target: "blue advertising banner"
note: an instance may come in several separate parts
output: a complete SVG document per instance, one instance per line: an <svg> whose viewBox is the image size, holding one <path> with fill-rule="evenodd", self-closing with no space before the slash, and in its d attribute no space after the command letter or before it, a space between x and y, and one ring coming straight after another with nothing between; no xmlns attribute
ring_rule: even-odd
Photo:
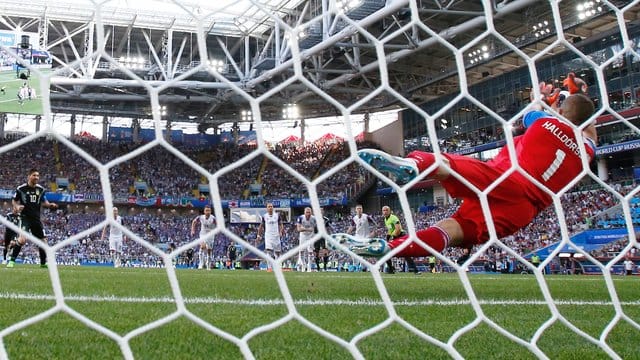
<svg viewBox="0 0 640 360"><path fill-rule="evenodd" d="M596 155L601 155L632 150L640 149L640 140L634 140L630 141L616 144L601 146L596 149ZM505 140L498 141L480 145L462 149L452 152L456 154L464 155L477 153L492 149L499 148L506 144Z"/></svg>
<svg viewBox="0 0 640 360"><path fill-rule="evenodd" d="M108 138L110 142L133 142L133 129L129 127L109 127L108 134ZM144 128L139 130L139 140L143 142L149 142L155 140L155 130L153 129ZM185 135L182 130L171 130L171 141L174 143L185 143ZM166 130L162 130L163 136L167 135L166 134Z"/></svg>
<svg viewBox="0 0 640 360"><path fill-rule="evenodd" d="M200 134L183 134L183 142L185 145L196 146L210 146L217 145L220 141L219 142L220 135Z"/></svg>
<svg viewBox="0 0 640 360"><path fill-rule="evenodd" d="M15 194L15 190L0 189L0 199L6 200L8 199L12 199Z"/></svg>
<svg viewBox="0 0 640 360"><path fill-rule="evenodd" d="M617 229L595 230L588 230L573 236L569 239L574 243L575 247L570 245L565 245L560 252L577 253L576 247L587 252L598 249L604 245L622 238L628 235L626 228L621 228ZM535 251L543 261L547 257L559 246L560 242L557 242L553 244ZM524 257L526 258L530 258L531 254ZM636 233L640 228L635 228Z"/></svg>
<svg viewBox="0 0 640 360"><path fill-rule="evenodd" d="M131 128L119 127L109 127L108 136L109 142L133 142L133 132Z"/></svg>
<svg viewBox="0 0 640 360"><path fill-rule="evenodd" d="M6 47L10 47L15 46L17 42L16 39L16 34L11 32L1 31L0 32L0 45L2 45Z"/></svg>
<svg viewBox="0 0 640 360"><path fill-rule="evenodd" d="M183 136L184 134L182 130L171 130L171 142L174 143L183 143L184 139ZM166 134L167 130L163 130L162 132L164 137L166 137Z"/></svg>
<svg viewBox="0 0 640 360"><path fill-rule="evenodd" d="M151 196L149 197L131 195L127 197L113 200L115 204L124 203L147 207L151 206L162 207L189 207L202 208L206 205L211 205L211 200L207 197L200 197L200 198L184 196ZM220 201L223 208L264 208L267 202L273 203L276 208L306 207L311 205L310 198L298 198L290 199L284 198L265 201L257 198L249 200L243 199L224 199ZM88 203L100 203L104 201L104 196L99 193L77 193L55 192L47 192L46 197L49 202L70 203L75 203L79 202ZM348 204L346 197L336 197L332 198L319 198L320 206L344 206ZM7 200L13 198L16 190L0 189L0 199Z"/></svg>
<svg viewBox="0 0 640 360"><path fill-rule="evenodd" d="M139 131L139 139L143 142L149 142L155 140L155 130L153 129L145 129L141 128Z"/></svg>
<svg viewBox="0 0 640 360"><path fill-rule="evenodd" d="M45 196L47 200L47 201L51 202L62 203L70 203L75 202L74 195L69 193L63 193L47 192Z"/></svg>
<svg viewBox="0 0 640 360"><path fill-rule="evenodd" d="M596 155L602 155L620 152L626 151L633 150L640 148L640 140L630 141L616 144L601 146L596 149Z"/></svg>
<svg viewBox="0 0 640 360"><path fill-rule="evenodd" d="M493 142L466 148L455 151L451 152L459 155L464 155L477 153L497 148L502 147L506 144L506 140L501 140Z"/></svg>
<svg viewBox="0 0 640 360"><path fill-rule="evenodd" d="M237 143L244 145L253 145L257 144L257 135L255 131L239 131L238 136ZM221 133L220 137L220 141L224 143L234 143L234 133L230 131Z"/></svg>

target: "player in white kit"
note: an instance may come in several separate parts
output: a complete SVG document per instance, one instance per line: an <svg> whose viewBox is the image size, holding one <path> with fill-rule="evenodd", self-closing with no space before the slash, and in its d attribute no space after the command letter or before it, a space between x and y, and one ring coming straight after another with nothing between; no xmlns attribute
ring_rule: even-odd
<svg viewBox="0 0 640 360"><path fill-rule="evenodd" d="M298 256L298 263L297 267L298 271L311 271L311 265L314 255L314 244L311 240L316 233L317 225L316 217L312 214L312 210L309 206L304 209L304 214L299 216L296 221L296 227L299 234L299 244L306 244L299 253Z"/></svg>
<svg viewBox="0 0 640 360"><path fill-rule="evenodd" d="M24 103L24 102L28 97L29 92L28 91L28 87L26 83L19 89L19 90L17 94L18 99L18 103L22 106Z"/></svg>
<svg viewBox="0 0 640 360"><path fill-rule="evenodd" d="M216 226L216 218L212 214L212 209L210 205L205 205L202 214L193 219L191 226L191 236L194 236L196 232L196 228L197 224L200 224L199 238L203 240L200 245L198 253L198 269L202 269L205 268L209 270L211 269L210 262L213 258L214 240L213 236L205 239L206 235L213 231Z"/></svg>
<svg viewBox="0 0 640 360"><path fill-rule="evenodd" d="M274 207L272 203L266 203L267 212L262 215L261 223L258 229L258 233L257 237L258 241L264 237L265 247L265 252L270 256L275 258L279 257L282 251L281 240L284 228L282 220L277 212L274 211ZM268 269L271 267L268 264Z"/></svg>
<svg viewBox="0 0 640 360"><path fill-rule="evenodd" d="M104 240L108 227L109 229L109 250L115 269L121 266L122 253L123 249L124 236L123 232L121 228L114 226L108 225L103 228L101 240ZM123 226L123 220L121 216L119 217L118 208L114 207L113 210L113 216L116 223Z"/></svg>
<svg viewBox="0 0 640 360"><path fill-rule="evenodd" d="M355 209L356 213L351 220L351 224L347 231L348 234L352 234L358 238L371 238L375 237L375 222L369 214L363 213L363 209L362 205L357 205ZM352 232L355 230L354 234Z"/></svg>

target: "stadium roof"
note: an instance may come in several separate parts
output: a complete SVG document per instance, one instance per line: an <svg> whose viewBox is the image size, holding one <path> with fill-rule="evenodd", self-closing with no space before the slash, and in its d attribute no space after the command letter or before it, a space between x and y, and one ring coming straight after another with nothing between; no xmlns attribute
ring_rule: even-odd
<svg viewBox="0 0 640 360"><path fill-rule="evenodd" d="M270 15L248 0L187 0L183 1L161 0L120 0L106 1L98 8L93 2L86 0L34 0L30 1L4 0L0 4L0 15L37 18L45 15L50 20L84 22L100 19L105 25L128 26L159 30L192 31L201 20L200 27L207 29L210 34L240 36L244 34L259 35L273 27L274 20L270 16L283 16L289 14L303 0L260 0L261 5ZM95 16L100 10L100 17Z"/></svg>
<svg viewBox="0 0 640 360"><path fill-rule="evenodd" d="M620 39L627 35L618 28L621 21L629 28L640 25L640 5L637 1L617 0L599 3L599 9L585 17L576 10L585 1L569 0L556 3L536 0L427 0L418 2L403 0L370 0L348 1L356 7L347 10L337 9L338 0L217 0L213 1L175 0L119 0L99 2L72 0L2 0L0 4L0 30L19 30L39 34L38 45L52 53L55 76L51 90L51 108L55 113L148 119L151 115L149 94L144 85L162 89L158 102L167 107L168 118L208 125L252 120L241 118L241 113L249 108L248 98L260 99L259 111L265 121L282 120L282 104L295 103L299 106L301 119L340 115L337 104L352 108L351 113L375 112L406 107L407 102L418 104L446 95L460 93L463 70L467 87L527 65L521 54L539 60L570 49L568 44L584 42L607 33ZM472 57L485 45L490 52L478 61ZM546 32L540 35L531 30L544 23L548 25ZM287 27L299 29L297 41L285 31ZM451 48L463 49L461 63ZM294 58L293 44L297 42L300 56ZM96 41L100 33L107 40L103 44ZM558 28L563 30L564 37L559 40Z"/></svg>

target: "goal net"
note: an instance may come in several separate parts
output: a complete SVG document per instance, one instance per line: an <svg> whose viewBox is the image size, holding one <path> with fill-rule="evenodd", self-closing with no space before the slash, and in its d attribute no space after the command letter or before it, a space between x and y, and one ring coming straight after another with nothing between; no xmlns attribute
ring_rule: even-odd
<svg viewBox="0 0 640 360"><path fill-rule="evenodd" d="M638 187L615 180L626 174L610 167L625 166L622 162L607 162L607 155L634 147L640 133L632 111L640 93L629 75L638 70L638 1L413 1L397 0L221 1L216 5L191 1L147 1L144 8L123 9L123 1L72 1L56 4L41 0L12 9L15 4L0 5L0 20L7 35L33 34L31 42L0 42L3 131L3 188L24 183L32 163L62 209L47 216L48 244L25 232L3 215L1 224L27 237L24 261L38 263L37 245L46 249L49 271L30 274L3 271L0 277L30 276L51 288L44 294L23 284L1 290L4 303L47 303L18 315L0 316L0 358L19 357L24 348L78 355L93 349L66 345L67 337L84 337L89 328L88 343L104 337L117 348L104 346L104 356L136 358L165 354L190 357L190 338L217 338L215 347L194 339L207 353L223 358L298 357L381 358L434 356L438 358L513 357L551 358L572 356L624 358L636 357L640 315L636 278L619 276L639 249L635 229ZM415 149L435 152L438 166L445 166L442 153L468 154L486 160L505 145L515 157L514 134L524 114L539 105L553 116L562 116L541 101L540 81L558 86L569 71L583 77L597 106L593 119L606 134L595 164L589 164L581 147L584 169L576 180L557 193L548 192L554 203L526 227L506 238L497 237L487 197L503 179L486 189L477 189L451 169L462 185L477 193L489 230L490 240L471 249L469 260L458 262L464 250L453 248L416 261L424 274L384 274L385 267L409 268L396 250L379 259L359 256L334 243L330 234L347 231L353 214L343 211L360 203L377 221L376 236L384 236L380 207L390 205L411 239L417 241L416 232L452 214L457 205L442 188L422 175L402 187L358 158L359 147L378 147L397 156ZM111 261L105 228L123 232L131 266L152 268L118 275L76 274L70 265ZM286 221L276 258L266 250L260 220L271 203ZM206 256L204 267L235 268L226 249L237 244L250 271L236 277L185 269ZM318 233L300 242L296 219L307 205L316 216ZM314 268L313 245L322 238L333 251L318 263L327 274L298 274L288 270ZM320 137L305 123L321 117L344 130L345 138ZM209 203L217 220L212 231L199 236L198 207ZM380 111L398 108L398 121L374 132L367 127ZM52 320L65 331L29 341L29 329ZM299 138L273 144L267 134L287 132L291 128L302 130ZM103 277L104 287L83 289L74 276ZM100 127L105 142L91 138L84 125ZM118 326L136 313L148 314L148 320ZM117 208L127 221L119 223L113 209ZM13 193L7 191L3 198L8 208ZM616 227L604 236L592 231Z"/></svg>

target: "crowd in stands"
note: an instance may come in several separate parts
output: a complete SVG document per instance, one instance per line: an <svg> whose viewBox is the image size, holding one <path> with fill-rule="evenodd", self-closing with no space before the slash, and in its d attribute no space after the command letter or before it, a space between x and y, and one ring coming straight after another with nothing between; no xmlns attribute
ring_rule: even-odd
<svg viewBox="0 0 640 360"><path fill-rule="evenodd" d="M15 65L16 60L14 56L9 55L4 49L0 49L0 67L4 67L11 66ZM15 55L15 50L14 53Z"/></svg>
<svg viewBox="0 0 640 360"><path fill-rule="evenodd" d="M4 171L0 171L0 189L15 189L19 185L26 182L28 169L24 167L39 167L41 175L40 181L44 184L54 181L57 173L53 159L51 145L52 143L48 140L40 138L7 152L0 153L0 165L1 163ZM6 145L11 140L0 140L0 146Z"/></svg>
<svg viewBox="0 0 640 360"><path fill-rule="evenodd" d="M634 131L629 130L624 132L615 132L608 134L603 135L598 137L598 142L600 146L605 145L616 144L640 139L640 135Z"/></svg>
<svg viewBox="0 0 640 360"><path fill-rule="evenodd" d="M127 240L124 247L125 257L131 266L156 266L162 263L160 257L151 250L166 251L171 243L176 248L190 243L192 250L182 252L178 259L179 264L195 265L196 257L192 253L197 250L198 241L190 234L191 222L198 213L196 209L164 209L132 207L120 210L126 227L147 243ZM50 244L55 244L104 221L103 209L73 204L54 211L42 211ZM600 212L617 205L617 201L606 190L590 190L565 194L562 199L566 222L570 235L595 226L592 220ZM511 236L501 239L502 243L520 255L524 255L555 242L561 238L559 224L554 208L550 207L539 215L530 225ZM97 227L93 232L62 248L57 254L58 262L67 264L86 263L109 263L108 240L100 240L101 227ZM349 227L351 215L349 207L327 207L324 215L330 219L329 232L344 232ZM412 213L417 227L422 228L452 214L458 207L454 205L435 207L432 211ZM515 259L498 245L489 248L479 259L486 261L493 269ZM227 224L228 229L240 238L255 246L260 246L256 239L257 224ZM283 254L298 245L298 235L293 222L285 225L285 234L283 240ZM216 236L214 255L216 260L225 261L227 246L234 240L222 233ZM355 260L344 254L334 251L330 259L337 264L358 264ZM37 249L31 244L23 249L22 255L27 262L38 260ZM600 250L604 254L621 249L628 244L624 239ZM384 237L385 232L381 214L371 213L377 224L377 236ZM462 249L447 249L445 255L454 261L462 255ZM289 264L295 264L297 258L294 253L289 259ZM7 201L2 207L7 213L10 205ZM404 213L396 212L405 225Z"/></svg>
<svg viewBox="0 0 640 360"><path fill-rule="evenodd" d="M591 251L591 256L602 258L612 258L616 256L628 246L629 242L629 238L625 236L624 238L612 242L606 245L599 249ZM639 257L640 249L633 247L627 252L628 256L633 257Z"/></svg>
<svg viewBox="0 0 640 360"><path fill-rule="evenodd" d="M261 192L253 195L266 199L308 197L308 190L284 168L262 155L251 157L242 164L237 163L252 153L257 147L250 145L233 145L224 143L216 146L202 147L176 146L178 150L210 173L214 173L229 165L234 166L219 176L218 187L222 199L235 199L246 198L251 184L261 184ZM0 174L0 189L12 189L26 180L25 167L39 169L43 185L53 190L90 194L103 193L99 179L99 171L90 162L79 156L70 148L53 140L40 138L27 144L0 154L0 161L13 171L5 171ZM207 184L207 178L162 146L155 146L134 157L111 166L109 172L112 195L117 198L139 195L150 196L199 196L199 184ZM282 144L273 146L272 153L307 179L312 180L349 156L349 149L343 142L334 143ZM351 194L361 189L369 175L362 167L352 163L317 186L318 195L322 197L333 197ZM76 144L100 163L105 164L121 156L135 151L141 144L106 143L89 139L74 139ZM68 189L57 189L56 178L66 178L70 181ZM134 186L138 181L147 185L142 192ZM0 145L7 144L9 140L3 140Z"/></svg>
<svg viewBox="0 0 640 360"><path fill-rule="evenodd" d="M349 156L349 150L347 144L343 142L335 142L331 143L313 143L301 147L293 144L280 145L275 147L274 154L306 178L312 180L328 171ZM356 194L365 184L370 175L364 168L353 162L348 165L323 182L319 183L316 189L319 197L339 197ZM293 194L291 197L306 197L308 193L301 185L300 181L291 176L284 168L277 166L268 166L263 175L263 181L267 190L266 197L276 198ZM360 143L360 147L372 147L372 143Z"/></svg>
<svg viewBox="0 0 640 360"><path fill-rule="evenodd" d="M218 186L222 198L243 198L252 182L262 184L262 192L258 195L266 200L273 198L308 197L308 190L284 168L262 155L252 156L255 146L238 146L223 144L212 147L176 147L184 154L207 171L212 173L246 158L244 163L221 174ZM69 190L84 193L102 193L97 169L67 146L50 139L40 138L19 147L0 154L0 160L7 171L0 172L0 189L13 189L26 180L26 168L35 167L40 170L42 184L48 187L55 183L56 177L68 177L70 182ZM135 195L134 181L145 181L156 195L191 196L201 183L206 181L201 174L164 147L156 146L139 155L110 167L111 191L115 198ZM166 249L170 243L180 247L195 240L190 234L190 222L197 214L196 210L136 208L121 210L128 228L150 244L144 245L134 241L127 241L125 248L128 257L137 263L153 264L160 261L151 248ZM306 178L312 180L322 175L349 156L349 150L344 142L306 144L302 146L295 144L280 144L273 147L270 152ZM571 234L590 228L601 227L597 219L616 215L606 211L620 205L618 198L607 190L583 190L564 194L562 201L567 227ZM56 243L104 221L103 210L70 204L61 210L44 213L50 243ZM554 208L550 207L539 215L530 225L513 235L500 240L507 246L522 255L560 240L560 225ZM316 186L319 197L348 195L351 199L373 179L362 167L353 162ZM108 262L107 242L99 239L100 229L62 249L58 255L59 261L67 263L88 261ZM76 144L98 161L105 164L121 156L135 151L141 144L108 144L93 140L76 140ZM418 230L454 213L456 205L440 207L425 213L418 212L412 214ZM326 215L332 220L332 231L343 232L349 227L350 211L347 207L326 208ZM255 244L256 224L229 225L230 231L251 244ZM298 235L293 224L287 224L283 241L285 252L297 245ZM215 256L223 259L231 239L221 233L217 238ZM482 256L497 263L508 256L504 250L494 245ZM614 190L624 195L636 188L632 185L615 185ZM24 257L36 259L37 252L32 245L24 250ZM451 249L445 254L454 260L462 255L462 249ZM383 222L379 214L373 213L379 225L379 236L384 237ZM342 262L354 262L348 256L334 253L333 258ZM180 261L189 262L185 252ZM6 145L9 140L4 140L0 145ZM396 213L403 220L404 214Z"/></svg>
<svg viewBox="0 0 640 360"><path fill-rule="evenodd" d="M438 145L440 152L451 153L461 151L472 147L500 141L505 139L503 127L499 122L489 126L476 129L466 129L462 131L456 127L444 127L437 130ZM598 145L601 146L613 144L617 144L640 139L640 135L630 126L625 124L606 126L598 135ZM454 114L447 114L443 116L453 122L463 123L477 121L486 115L475 106L467 106L464 112L458 112ZM433 152L434 148L430 138L426 134L412 139L406 139L404 143L406 151L419 150ZM619 112L638 107L638 102L625 100L623 101L610 101L609 105L611 109ZM506 119L513 117L522 109L522 104L511 104L507 111L500 114ZM636 119L630 119L632 125L638 126ZM514 125L515 130L521 125L518 120ZM473 114L470 120L469 114Z"/></svg>

